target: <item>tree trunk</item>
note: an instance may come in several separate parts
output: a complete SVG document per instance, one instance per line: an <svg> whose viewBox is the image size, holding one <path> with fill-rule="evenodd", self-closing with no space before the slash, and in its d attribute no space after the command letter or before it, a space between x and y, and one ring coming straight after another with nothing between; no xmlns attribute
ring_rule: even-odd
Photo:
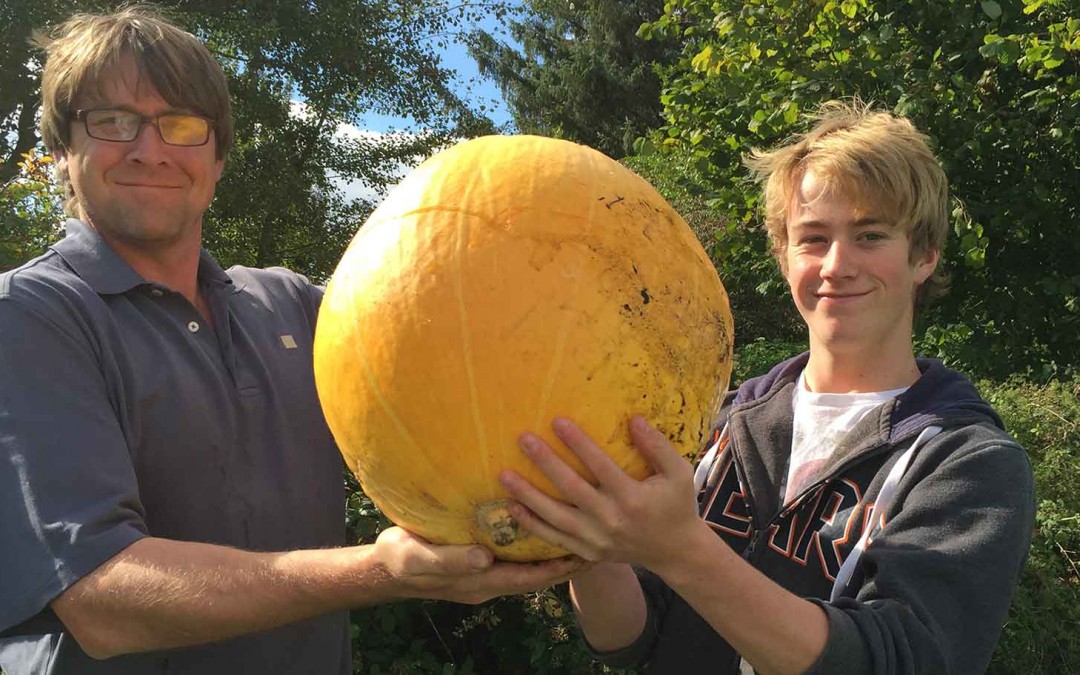
<svg viewBox="0 0 1080 675"><path fill-rule="evenodd" d="M36 97L31 101L23 101L20 108L16 142L10 154L0 164L0 184L4 184L19 173L18 163L22 161L22 154L35 147L39 141L35 119L40 103Z"/></svg>

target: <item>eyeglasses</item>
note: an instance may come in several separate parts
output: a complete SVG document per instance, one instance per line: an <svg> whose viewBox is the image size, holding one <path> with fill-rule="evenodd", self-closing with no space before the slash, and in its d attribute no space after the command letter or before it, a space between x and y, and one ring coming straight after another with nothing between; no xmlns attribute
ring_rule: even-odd
<svg viewBox="0 0 1080 675"><path fill-rule="evenodd" d="M100 140L118 142L129 142L135 139L145 124L150 124L156 127L164 143L176 146L200 146L206 144L214 124L212 120L198 115L182 113L165 113L151 118L130 111L119 109L76 110L71 117L83 121L88 136Z"/></svg>

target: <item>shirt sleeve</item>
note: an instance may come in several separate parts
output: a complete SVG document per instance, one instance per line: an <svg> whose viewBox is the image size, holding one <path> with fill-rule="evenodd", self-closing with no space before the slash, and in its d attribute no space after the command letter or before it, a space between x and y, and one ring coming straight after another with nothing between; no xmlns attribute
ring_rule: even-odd
<svg viewBox="0 0 1080 675"><path fill-rule="evenodd" d="M645 598L647 611L646 622L641 634L630 644L620 649L603 652L594 649L583 636L583 640L589 652L598 660L607 666L615 668L629 668L642 665L649 660L659 635L658 628L673 593L656 575L644 568L634 567Z"/></svg>
<svg viewBox="0 0 1080 675"><path fill-rule="evenodd" d="M1026 453L1012 442L984 441L953 454L920 453L914 486L904 495L898 494L888 521L859 560L862 582L855 581L856 597L842 597L834 603L812 600L826 611L830 633L824 651L808 673L923 672L982 673L986 670L1007 615L1011 596L1026 559L1035 513L1033 474Z"/></svg>
<svg viewBox="0 0 1080 675"><path fill-rule="evenodd" d="M91 331L71 309L0 295L0 540L4 548L0 580L0 633L37 616L60 593L146 533L137 484L127 444L110 391L116 391L120 382L108 382Z"/></svg>

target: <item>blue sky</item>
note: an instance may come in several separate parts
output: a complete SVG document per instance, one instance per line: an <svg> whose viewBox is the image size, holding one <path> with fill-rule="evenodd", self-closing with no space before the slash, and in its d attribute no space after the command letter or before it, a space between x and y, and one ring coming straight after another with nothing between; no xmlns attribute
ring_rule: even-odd
<svg viewBox="0 0 1080 675"><path fill-rule="evenodd" d="M439 51L443 66L457 72L457 91L473 103L473 107L486 106L485 113L498 125L510 123L510 114L495 83L479 74L475 63L462 44L451 42L446 49ZM393 130L412 130L414 126L410 120L371 113L363 115L363 123L360 127L369 131L382 132ZM509 38L502 26L493 16L479 23L477 27L494 34L502 41L507 42Z"/></svg>

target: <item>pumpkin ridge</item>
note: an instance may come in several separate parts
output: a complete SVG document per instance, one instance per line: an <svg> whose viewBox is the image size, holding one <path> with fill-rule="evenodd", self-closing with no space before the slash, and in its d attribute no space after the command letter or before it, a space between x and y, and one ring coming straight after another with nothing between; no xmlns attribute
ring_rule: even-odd
<svg viewBox="0 0 1080 675"><path fill-rule="evenodd" d="M457 258L453 273L454 297L456 303L463 350L462 358L466 374L468 389L471 415L474 425L484 474L488 475L491 469L490 462L491 458L484 429L475 374L475 368L471 337L469 329L468 308L464 295L464 283L463 278L466 266L465 259L467 255L470 218L459 218L458 239L456 248Z"/></svg>
<svg viewBox="0 0 1080 675"><path fill-rule="evenodd" d="M424 456L422 445L415 441L402 419L397 415L389 401L379 387L369 358L366 351L362 349L358 351L361 370L373 394L400 436L417 456Z"/></svg>
<svg viewBox="0 0 1080 675"><path fill-rule="evenodd" d="M556 346L551 365L544 380L544 386L537 410L537 416L532 428L537 429L543 428L543 423L550 398L556 383L556 376L561 366L574 312L567 312L557 335ZM588 212L584 218L586 225L584 236L589 235L595 222L596 201L590 201ZM567 295L572 299L578 297L577 291L582 277L574 276L572 289ZM565 414L564 410L556 414Z"/></svg>

